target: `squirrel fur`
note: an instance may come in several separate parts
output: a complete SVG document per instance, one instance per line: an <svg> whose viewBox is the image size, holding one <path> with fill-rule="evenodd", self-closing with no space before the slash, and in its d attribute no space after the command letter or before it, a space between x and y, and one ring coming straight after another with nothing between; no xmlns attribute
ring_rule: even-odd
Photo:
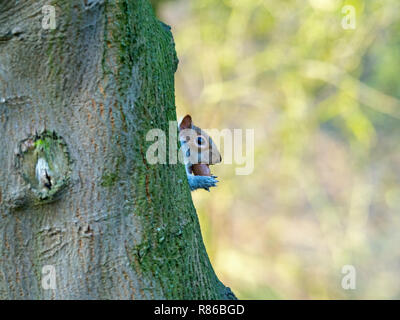
<svg viewBox="0 0 400 320"><path fill-rule="evenodd" d="M193 165L200 164L213 165L221 162L222 158L218 149L209 135L200 128L193 125L192 119L190 115L186 115L179 123L179 138L182 148L181 148L185 162L185 166L189 185L191 191L199 189L204 189L208 191L210 187L215 187L218 181L214 175L207 176L201 175L193 175Z"/></svg>

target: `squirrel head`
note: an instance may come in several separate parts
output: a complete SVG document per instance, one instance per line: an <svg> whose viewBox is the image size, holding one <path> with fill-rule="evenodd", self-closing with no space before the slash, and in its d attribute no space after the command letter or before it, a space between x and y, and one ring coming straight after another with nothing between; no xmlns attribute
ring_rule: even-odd
<svg viewBox="0 0 400 320"><path fill-rule="evenodd" d="M186 145L186 151L184 155L186 158L190 158L190 163L194 164L199 163L207 164L211 165L219 163L223 160L217 147L209 135L205 131L200 128L193 125L192 119L190 115L186 115L179 123L179 139L181 143Z"/></svg>

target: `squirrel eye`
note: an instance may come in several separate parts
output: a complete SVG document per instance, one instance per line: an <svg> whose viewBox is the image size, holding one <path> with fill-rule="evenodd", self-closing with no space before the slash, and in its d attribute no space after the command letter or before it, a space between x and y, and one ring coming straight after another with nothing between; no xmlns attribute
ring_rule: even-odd
<svg viewBox="0 0 400 320"><path fill-rule="evenodd" d="M197 139L197 143L198 145L202 145L205 144L205 139L203 137L199 136Z"/></svg>

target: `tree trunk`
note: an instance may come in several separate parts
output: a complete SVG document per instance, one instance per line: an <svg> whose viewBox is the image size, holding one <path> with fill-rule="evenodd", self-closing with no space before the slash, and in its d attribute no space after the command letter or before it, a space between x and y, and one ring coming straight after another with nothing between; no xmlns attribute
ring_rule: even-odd
<svg viewBox="0 0 400 320"><path fill-rule="evenodd" d="M234 298L233 294L217 278L210 263L201 237L200 228L187 183L183 164L150 165L146 160L146 151L151 142L146 142L146 133L153 128L159 128L168 133L168 121L176 120L174 96L174 74L177 62L172 35L167 27L157 20L147 0L102 1L98 0L54 0L56 29L48 29L48 11L41 11L48 1L20 1L0 0L0 237L0 299L219 299ZM56 287L47 288L42 282L47 275L45 265L54 269Z"/></svg>

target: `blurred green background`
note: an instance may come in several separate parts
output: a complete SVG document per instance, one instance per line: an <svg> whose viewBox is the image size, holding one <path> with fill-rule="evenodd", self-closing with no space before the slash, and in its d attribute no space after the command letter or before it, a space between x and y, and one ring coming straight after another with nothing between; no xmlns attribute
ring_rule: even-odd
<svg viewBox="0 0 400 320"><path fill-rule="evenodd" d="M250 176L235 175L235 165L219 165L211 168L220 178L219 186L210 193L197 191L193 195L209 256L220 279L242 299L311 299L400 298L400 58L400 9L398 0L367 1L311 0L306 1L238 0L172 0L154 2L159 19L171 25L180 62L176 77L176 100L179 117L190 112L196 125L205 128L253 128L255 132L255 170ZM357 271L356 290L344 290L341 286L343 265L353 265ZM346 30L342 27L342 6L353 5L356 11L356 29Z"/></svg>

